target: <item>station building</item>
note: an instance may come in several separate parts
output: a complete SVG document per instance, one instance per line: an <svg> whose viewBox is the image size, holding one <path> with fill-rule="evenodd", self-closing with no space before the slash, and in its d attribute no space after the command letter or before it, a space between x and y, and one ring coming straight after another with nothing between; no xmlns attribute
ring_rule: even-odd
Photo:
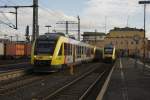
<svg viewBox="0 0 150 100"><path fill-rule="evenodd" d="M128 55L133 56L136 54L139 54L136 56L140 56L142 57L144 53L144 41L145 41L145 49L146 53L145 51L146 56L148 55L148 51L147 49L148 45L148 41L146 37L145 40L144 40L144 31L143 29L131 28L127 27L123 28L117 28L115 27L114 29L110 30L108 34L105 34L100 32L94 33L96 32L84 32L83 37L83 41L90 44L95 45L99 47L105 47L103 46L107 44L111 44L115 45L116 49L124 55Z"/></svg>
<svg viewBox="0 0 150 100"><path fill-rule="evenodd" d="M88 43L94 45L98 45L98 43L102 43L103 44L102 42L103 42L106 36L106 34L102 32L84 32L82 36L83 36L83 42ZM99 46L100 48L100 45ZM103 46L104 45L102 45L102 46Z"/></svg>
<svg viewBox="0 0 150 100"><path fill-rule="evenodd" d="M122 52L125 55L134 55L136 54L138 56L143 56L144 50L144 42L145 40L145 50L147 54L147 39L144 40L144 31L143 29L132 28L126 27L124 28L115 28L111 30L110 31L107 35L105 39L105 44L111 44L115 45L115 46L117 50Z"/></svg>

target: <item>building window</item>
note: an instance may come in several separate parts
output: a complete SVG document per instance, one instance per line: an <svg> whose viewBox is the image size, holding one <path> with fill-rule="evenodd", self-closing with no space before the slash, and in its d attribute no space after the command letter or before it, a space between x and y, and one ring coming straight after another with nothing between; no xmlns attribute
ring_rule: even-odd
<svg viewBox="0 0 150 100"><path fill-rule="evenodd" d="M117 46L117 42L116 40L116 44Z"/></svg>
<svg viewBox="0 0 150 100"><path fill-rule="evenodd" d="M136 44L137 46L139 43L139 41L135 42Z"/></svg>
<svg viewBox="0 0 150 100"><path fill-rule="evenodd" d="M123 41L121 41L121 44L123 44Z"/></svg>
<svg viewBox="0 0 150 100"><path fill-rule="evenodd" d="M110 44L112 44L112 41L110 41Z"/></svg>
<svg viewBox="0 0 150 100"><path fill-rule="evenodd" d="M132 46L134 43L132 40L131 42Z"/></svg>

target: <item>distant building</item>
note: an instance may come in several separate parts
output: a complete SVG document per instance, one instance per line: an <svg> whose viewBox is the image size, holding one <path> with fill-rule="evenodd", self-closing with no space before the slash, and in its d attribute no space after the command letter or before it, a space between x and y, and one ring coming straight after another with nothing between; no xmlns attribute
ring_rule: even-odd
<svg viewBox="0 0 150 100"><path fill-rule="evenodd" d="M5 43L7 43L11 41L8 39L0 38L0 42Z"/></svg>
<svg viewBox="0 0 150 100"><path fill-rule="evenodd" d="M83 42L85 42L91 44L95 44L103 40L104 40L104 39L106 36L106 34L101 32L84 32L82 36L83 36Z"/></svg>
<svg viewBox="0 0 150 100"><path fill-rule="evenodd" d="M127 27L123 28L117 28L115 27L114 29L110 30L110 31L107 35L107 37L111 38L115 37L113 38L125 38L123 37L128 38L132 38L136 35L137 35L142 38L144 38L144 30L143 29L131 28Z"/></svg>
<svg viewBox="0 0 150 100"><path fill-rule="evenodd" d="M115 28L111 30L110 31L107 35L104 42L104 46L106 44L111 44L115 45L115 46L117 50L122 52L125 55L133 55L138 54L138 56L143 56L144 48L144 30L142 29L132 28L127 27L123 28ZM145 41L147 47L147 39L145 39L146 43ZM135 39L135 37L138 41L136 43Z"/></svg>

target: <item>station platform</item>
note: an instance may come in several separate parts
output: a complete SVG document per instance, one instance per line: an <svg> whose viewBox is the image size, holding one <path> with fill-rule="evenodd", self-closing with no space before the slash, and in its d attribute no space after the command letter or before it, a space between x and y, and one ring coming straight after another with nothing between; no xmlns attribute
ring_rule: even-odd
<svg viewBox="0 0 150 100"><path fill-rule="evenodd" d="M118 59L114 67L114 69L111 75L109 83L107 87L107 89L103 97L103 100L150 100L150 71L147 70L150 70L150 66L148 65L146 65L146 69L145 67L143 71L143 63L139 61L138 60L136 64L135 61L136 60L129 58L122 58Z"/></svg>

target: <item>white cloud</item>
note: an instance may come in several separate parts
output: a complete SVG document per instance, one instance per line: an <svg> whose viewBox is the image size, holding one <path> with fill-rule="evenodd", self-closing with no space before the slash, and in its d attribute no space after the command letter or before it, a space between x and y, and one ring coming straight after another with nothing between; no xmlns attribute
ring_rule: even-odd
<svg viewBox="0 0 150 100"><path fill-rule="evenodd" d="M93 31L96 29L99 31L105 31L104 27L105 25L105 18L107 18L107 31L116 26L117 27L125 27L127 24L127 17L129 22L128 22L130 27L135 27L142 28L143 26L143 6L138 4L138 1L140 0L89 0L84 3L86 3L86 7L83 9L81 17L81 32L86 31ZM47 28L43 27L46 25L51 25L53 26L52 30L55 27L61 29L65 29L65 25L57 25L56 22L59 21L64 21L68 20L72 21L77 21L77 18L73 16L66 15L63 11L59 10L54 10L56 11L46 8L39 8L39 19L40 33L42 33L47 32ZM4 25L0 25L0 30L10 35L13 35L18 34L23 37L25 33L25 29L26 25L30 25L30 33L32 33L32 9L27 8L25 9L19 9L18 12L18 30L16 31L9 28ZM6 16L11 20L11 22L15 23L15 18L13 14L8 14L7 12ZM8 22L6 18L0 14L0 20L2 20ZM147 13L150 17L149 11L150 13L150 10L148 6L147 9ZM150 29L148 25L147 26L147 32L150 32L149 28ZM11 9L10 9L7 11L15 11ZM150 20L147 20L147 25L150 21ZM74 26L72 26L76 29L78 27ZM5 12L6 10L7 9L3 10Z"/></svg>
<svg viewBox="0 0 150 100"><path fill-rule="evenodd" d="M142 28L143 26L143 5L139 5L138 2L140 0L90 0L86 2L87 7L84 10L83 18L83 22L89 23L91 24L86 24L87 26L91 25L100 29L101 31L104 31L104 26L101 30L100 27L105 25L105 16L107 19L107 30L114 27L114 26L119 27L125 27L127 24L127 18L130 27L135 27ZM149 13L150 11L147 6L147 13ZM150 32L150 30L147 31ZM84 27L86 27L85 25ZM148 27L147 28L148 30Z"/></svg>
<svg viewBox="0 0 150 100"><path fill-rule="evenodd" d="M59 21L67 21L65 20L72 21L77 21L77 18L73 17L74 16L69 16L65 14L61 11L55 10L57 11L55 11L48 9L44 8L44 9L39 8L39 22L40 30L40 34L43 33L47 32L47 27L46 29L45 25L50 25L53 27L50 29L53 29L55 25L55 28L59 27L57 28L64 27L62 26L56 25L56 22ZM18 12L18 30L15 30L11 28L8 28L8 26L2 24L0 25L1 35L6 34L15 36L13 35L18 34L19 34L19 36L23 38L25 33L25 29L28 24L30 27L30 32L32 35L32 9L28 9L28 8L26 9L19 9ZM1 14L0 15L0 20L4 21L4 22L8 23L10 22L6 19L8 18L11 22L15 24L15 16L11 14L6 13L5 16Z"/></svg>

